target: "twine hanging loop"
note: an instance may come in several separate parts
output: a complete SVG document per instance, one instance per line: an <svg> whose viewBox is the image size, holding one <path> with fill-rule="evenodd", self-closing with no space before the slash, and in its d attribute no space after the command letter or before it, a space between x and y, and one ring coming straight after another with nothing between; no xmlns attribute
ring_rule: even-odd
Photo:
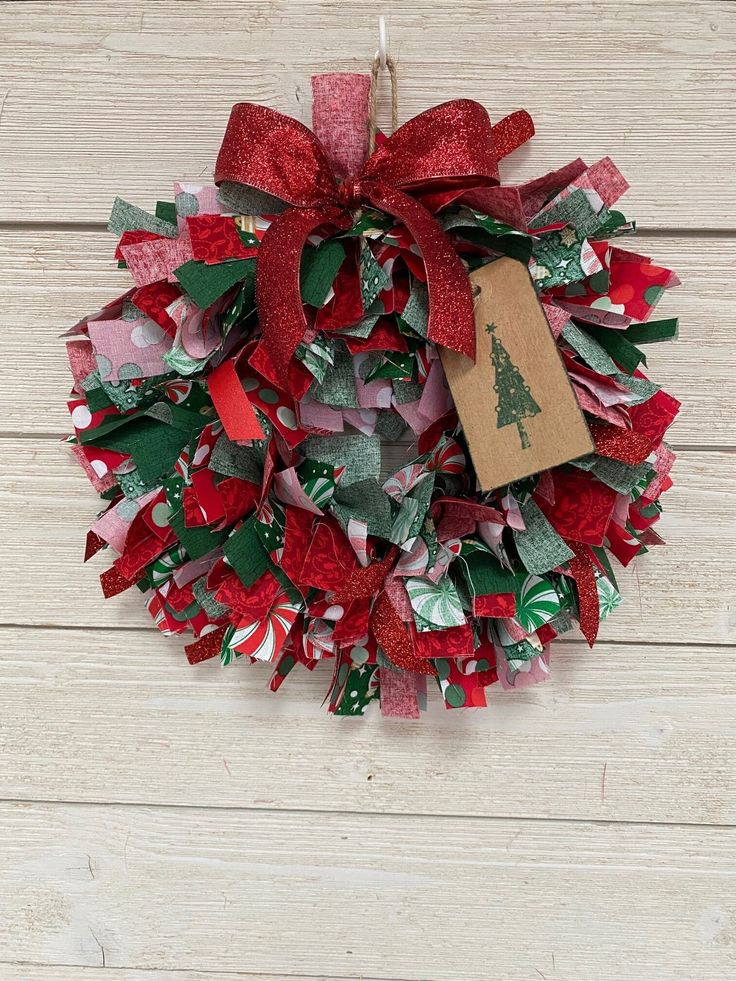
<svg viewBox="0 0 736 981"><path fill-rule="evenodd" d="M371 82L369 94L368 111L369 143L369 155L373 153L376 141L379 93L380 85L380 76L382 65L382 56L377 53L372 63L371 70ZM385 67L389 76L391 87L391 130L392 134L398 127L398 108L397 71L395 61L390 55L385 54Z"/></svg>

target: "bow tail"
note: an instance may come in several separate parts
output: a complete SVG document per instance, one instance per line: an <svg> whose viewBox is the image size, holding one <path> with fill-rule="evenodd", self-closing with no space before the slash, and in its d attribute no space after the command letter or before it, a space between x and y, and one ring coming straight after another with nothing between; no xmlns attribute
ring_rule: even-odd
<svg viewBox="0 0 736 981"><path fill-rule="evenodd" d="M428 210L421 203L389 185L372 182L362 189L365 197L380 210L390 214L405 225L420 250L426 271L429 302L428 339L436 344L452 349L475 360L475 329L472 293L467 272L447 236Z"/></svg>
<svg viewBox="0 0 736 981"><path fill-rule="evenodd" d="M319 226L329 223L343 227L346 219L344 211L336 207L320 206L312 208L293 208L276 216L267 230L258 250L256 274L256 296L264 342L275 366L284 370L304 336L307 326L300 290L300 269L302 253L308 238Z"/></svg>
<svg viewBox="0 0 736 981"><path fill-rule="evenodd" d="M497 159L502 159L532 138L535 132L534 123L529 113L524 110L518 110L506 116L492 127L494 149Z"/></svg>

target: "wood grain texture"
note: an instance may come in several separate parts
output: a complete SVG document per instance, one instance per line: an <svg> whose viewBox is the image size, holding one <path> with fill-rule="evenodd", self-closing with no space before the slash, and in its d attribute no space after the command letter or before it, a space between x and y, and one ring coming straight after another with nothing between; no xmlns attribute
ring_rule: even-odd
<svg viewBox="0 0 736 981"><path fill-rule="evenodd" d="M71 383L64 345L58 336L80 319L130 287L128 272L118 270L113 259L115 237L105 232L24 229L0 231L0 333L12 355L0 362L0 433L65 433L69 423L65 402ZM621 242L624 247L654 256L659 263L677 270L684 285L668 293L660 303L658 317L680 316L680 337L678 341L645 346L650 376L685 404L669 438L679 446L736 445L736 386L734 367L732 310L736 304L736 284L723 272L736 264L736 240L659 238L637 235Z"/></svg>
<svg viewBox="0 0 736 981"><path fill-rule="evenodd" d="M0 806L0 945L4 958L73 965L117 967L220 972L327 973L354 977L486 981L489 977L526 981L539 974L547 979L726 981L736 970L734 865L736 830L612 825L432 817L415 820L384 816L290 813L259 815L201 809L157 809L34 804Z"/></svg>
<svg viewBox="0 0 736 981"><path fill-rule="evenodd" d="M733 577L736 530L736 406L732 271L736 257L736 112L736 2L647 0L457 0L135 0L14 3L0 0L0 370L0 765L0 981L348 981L725 981L736 976L736 805L733 658L736 630ZM555 645L550 683L519 691L490 690L488 712L448 712L435 700L420 723L328 718L319 705L329 671L296 673L278 697L265 692L267 669L185 664L180 639L166 640L153 629L137 591L104 603L95 578L106 562L80 566L83 537L98 500L56 436L67 431L68 374L60 332L128 286L112 260L113 238L101 230L117 193L144 207L170 197L173 179L209 180L231 103L240 99L265 103L309 121L311 72L364 69L376 46L376 14L386 12L399 69L401 119L443 100L465 95L482 101L495 119L522 105L534 115L538 136L502 165L506 181L536 176L581 154L591 162L609 153L632 183L623 210L653 233L621 242L678 271L684 286L662 300L661 316L681 316L681 340L647 348L650 375L685 404L670 439L682 451L660 528L668 541L619 578L626 603L605 624L595 653L574 638ZM398 446L386 453L387 466L405 452Z"/></svg>
<svg viewBox="0 0 736 981"><path fill-rule="evenodd" d="M53 981L110 981L112 975L113 981L212 981L214 975L210 972L148 969L141 970L122 968L115 968L113 974L108 967L68 966L30 964L26 961L16 961L12 963L0 963L0 981ZM312 975L308 976L293 974L285 975L244 973L240 972L218 972L216 976L221 981L351 981L347 977L334 975ZM372 981L364 977L362 981Z"/></svg>
<svg viewBox="0 0 736 981"><path fill-rule="evenodd" d="M144 206L169 193L173 179L198 179L210 174L231 104L239 99L265 103L309 121L309 77L314 71L365 70L376 46L376 14L389 13L393 50L399 59L401 121L434 103L461 96L479 99L496 118L523 105L536 120L537 138L503 165L507 181L534 177L579 155L593 160L610 153L633 184L628 209L647 227L729 228L733 223L736 187L722 178L736 164L736 120L732 108L736 43L736 20L731 2L586 2L523 0L507 3L395 0L388 6L381 0L294 0L275 2L228 0L190 2L123 0L112 5L87 2L3 3L0 7L3 116L0 156L0 219L105 220L116 192Z"/></svg>
<svg viewBox="0 0 736 981"><path fill-rule="evenodd" d="M96 577L112 563L102 552L85 566L81 566L86 531L98 512L99 500L66 446L50 439L0 439L0 496L8 529L0 539L0 582L3 592L0 623L39 625L149 627L153 630L140 593L135 588L109 601L103 599ZM734 614L734 586L730 571L734 565L736 476L733 454L684 451L674 468L675 487L664 496L665 513L658 528L669 545L654 549L616 576L626 601L602 626L601 639L664 642L733 643L736 638ZM405 458L405 449L397 445L390 455L395 467Z"/></svg>
<svg viewBox="0 0 736 981"><path fill-rule="evenodd" d="M551 681L519 691L488 690L490 709L476 712L445 711L437 691L430 686L430 711L417 723L383 719L375 710L361 720L328 717L321 703L330 681L329 664L311 672L295 671L278 695L267 692L268 667L237 664L223 670L217 661L189 667L174 643L144 632L124 635L111 631L1 629L0 633L2 798L237 807L248 808L522 817L727 824L736 822L736 776L731 762L736 754L732 652L725 648L681 645L603 644L592 654L583 643L559 642L553 652Z"/></svg>

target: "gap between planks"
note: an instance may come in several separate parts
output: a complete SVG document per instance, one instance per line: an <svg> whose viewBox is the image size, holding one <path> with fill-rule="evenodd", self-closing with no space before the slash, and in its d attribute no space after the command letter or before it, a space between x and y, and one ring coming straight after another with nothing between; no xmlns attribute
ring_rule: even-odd
<svg viewBox="0 0 736 981"><path fill-rule="evenodd" d="M634 600L602 630L600 639L641 640L642 626L659 621L646 638L658 642L730 643L734 641L729 603L732 591L728 571L736 530L729 512L734 498L732 454L683 453L678 464L678 477L665 516L664 537L673 543L668 549L654 550L651 557L620 574ZM91 520L90 506L80 490L85 481L71 458L58 470L64 447L60 442L3 441L2 491L9 528L0 548L5 564L3 582L7 590L5 610L14 623L50 623L84 627L140 625L142 618L135 593L112 604L104 604L96 591L84 594L84 622L79 622L79 592L69 582L69 572L81 558L81 543ZM711 576L722 576L723 591L714 591L707 579L692 574L692 547L707 548L712 558ZM21 584L29 579L45 584L44 604L31 603ZM684 622L680 610L682 583L689 587L690 617ZM104 557L92 564L89 583L94 571L105 566ZM61 526L58 521L61 510L66 518Z"/></svg>
<svg viewBox="0 0 736 981"><path fill-rule="evenodd" d="M68 415L64 410L69 391L69 374L59 334L77 317L99 307L129 286L128 276L122 276L109 260L110 238L103 230L74 233L27 230L0 234L0 303L7 349L15 354L4 363L4 412L0 425L5 432L22 432L31 428L52 436L68 431ZM677 292L678 306L672 310L682 321L682 337L678 344L657 346L649 353L651 370L659 383L686 405L668 441L681 447L691 444L736 445L736 415L732 411L732 329L726 312L736 293L717 272L736 261L736 238L727 240L648 238L644 236L635 243L636 250L657 256L663 265L677 269L687 287ZM27 325L29 310L33 311L35 350L29 349ZM40 369L46 382L40 391L31 381L38 377Z"/></svg>
<svg viewBox="0 0 736 981"><path fill-rule="evenodd" d="M19 981L18 973L6 973L6 969L22 968L25 972L21 981L80 981L78 972L82 972L85 981L102 981L116 975L123 981L206 981L212 977L224 981L242 979L246 981L388 981L384 978L362 974L358 978L344 975L312 974L265 974L261 972L193 970L188 968L170 968L162 970L155 968L137 968L108 965L98 967L85 964L47 964L43 962L20 960L0 961L0 981ZM391 977L390 981L411 981L406 978Z"/></svg>
<svg viewBox="0 0 736 981"><path fill-rule="evenodd" d="M109 230L105 221L35 221L20 219L13 220L0 220L0 231L26 231L31 230L69 232L103 232ZM655 238L729 240L736 238L736 227L723 229L702 227L685 227L669 228L637 224L637 235Z"/></svg>
<svg viewBox="0 0 736 981"><path fill-rule="evenodd" d="M376 713L358 722L331 719L318 708L329 673L301 673L283 697L268 696L257 671L223 672L217 664L177 668L156 637L129 634L122 648L118 632L0 632L4 682L0 702L4 772L1 792L9 800L119 802L237 809L432 814L571 819L579 821L731 826L736 822L736 790L730 766L736 744L732 726L734 699L728 652L719 648L655 646L605 648L593 659L578 645L560 642L550 683L514 693L493 692L488 713L447 713L433 697L423 723L384 720ZM712 664L707 694L690 670L692 664ZM237 730L239 745L257 751L241 753L221 735ZM507 752L511 734L515 753Z"/></svg>
<svg viewBox="0 0 736 981"><path fill-rule="evenodd" d="M106 626L62 624L52 623L27 623L1 622L0 627L0 632L11 630L27 631L50 630L83 633L103 633L111 631L122 632L150 636L155 629L153 625L145 626L128 626L124 625ZM636 640L623 640L603 638L596 640L595 648L604 647L638 647L645 646L657 648L663 646L659 641ZM703 641L699 646L723 648L727 649L736 648L736 642L720 641ZM665 645L669 648L685 649L693 647L693 641L668 641ZM565 637L565 643L585 648L589 647L583 637Z"/></svg>
<svg viewBox="0 0 736 981"><path fill-rule="evenodd" d="M562 963L541 977L616 979L665 978L716 981L732 976L734 941L730 925L736 913L733 893L735 841L734 830L623 828L547 822L544 829L515 820L485 824L432 817L426 826L385 817L302 815L268 815L255 824L249 815L221 814L215 824L210 812L1 805L0 814L9 831L2 842L0 930L6 958L53 964L85 961L92 966L136 967L237 973L244 965L254 974L294 972L324 978L323 967L351 977L486 981L490 977L530 981L533 964L549 965L554 951ZM513 934L514 944L478 945L491 910L503 935ZM531 891L539 909L552 910L527 931L517 929L528 912ZM360 932L357 921L370 923L372 930Z"/></svg>
<svg viewBox="0 0 736 981"><path fill-rule="evenodd" d="M63 442L68 434L59 432L27 432L15 430L0 430L0 440L23 440L32 441ZM710 453L714 454L723 453L730 454L736 452L736 443L717 444L668 443L676 454L691 452L696 453ZM411 445L411 443L401 443L401 445Z"/></svg>
<svg viewBox="0 0 736 981"><path fill-rule="evenodd" d="M371 817L445 821L456 820L471 821L479 823L516 821L528 824L543 824L555 823L582 826L601 826L689 829L726 830L736 828L736 822L715 822L651 820L639 819L519 815L514 813L476 814L463 812L391 811L361 807L352 809L317 807L227 805L117 800L111 799L67 799L59 797L5 797L0 794L0 803L6 805L46 805L89 808L112 807L124 809L185 811L235 813L244 813L303 816L326 815L337 817Z"/></svg>

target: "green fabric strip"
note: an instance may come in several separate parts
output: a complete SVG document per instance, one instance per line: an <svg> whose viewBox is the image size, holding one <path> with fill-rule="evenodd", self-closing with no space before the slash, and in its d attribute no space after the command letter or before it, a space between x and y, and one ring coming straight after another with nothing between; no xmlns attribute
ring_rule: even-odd
<svg viewBox="0 0 736 981"><path fill-rule="evenodd" d="M594 475L606 485L623 494L629 494L651 469L651 464L646 462L632 466L616 460L599 457L593 470Z"/></svg>
<svg viewBox="0 0 736 981"><path fill-rule="evenodd" d="M624 333L628 340L635 343L652 343L665 340L676 339L678 335L679 323L678 317L662 320L631 324Z"/></svg>
<svg viewBox="0 0 736 981"><path fill-rule="evenodd" d="M529 573L540 574L549 571L572 558L574 554L554 529L540 509L533 500L529 500L521 506L521 514L527 529L523 532L513 530L513 536L520 559Z"/></svg>
<svg viewBox="0 0 736 981"><path fill-rule="evenodd" d="M334 365L326 373L323 382L314 382L310 393L314 401L335 407L350 408L358 406L352 356L341 344L335 347L334 356Z"/></svg>
<svg viewBox="0 0 736 981"><path fill-rule="evenodd" d="M223 550L226 558L240 580L245 586L249 586L256 582L271 565L268 555L264 549L255 527L256 521L255 516L251 515L224 543Z"/></svg>
<svg viewBox="0 0 736 981"><path fill-rule="evenodd" d="M334 493L331 509L345 529L350 518L366 521L369 533L389 540L393 523L393 518L391 500L374 477L352 483L346 487L338 485Z"/></svg>
<svg viewBox="0 0 736 981"><path fill-rule="evenodd" d="M589 367L600 374L609 375L615 374L618 369L605 350L593 337L570 321L563 329L562 336Z"/></svg>
<svg viewBox="0 0 736 981"><path fill-rule="evenodd" d="M624 332L606 329L596 330L596 340L623 370L632 374L641 363L646 364L646 359L643 353L626 337Z"/></svg>
<svg viewBox="0 0 736 981"><path fill-rule="evenodd" d="M309 437L304 441L301 451L305 457L321 462L346 467L341 482L342 487L372 477L378 480L381 463L381 440L379 436L347 435L328 437Z"/></svg>
<svg viewBox="0 0 736 981"><path fill-rule="evenodd" d="M115 197L108 224L108 230L117 235L121 235L126 231L135 231L142 230L170 238L176 238L178 234L178 226L162 219L143 210L119 197Z"/></svg>
<svg viewBox="0 0 736 981"><path fill-rule="evenodd" d="M206 309L232 287L241 281L255 278L255 259L243 259L241 260L231 260L213 265L202 262L191 260L174 270L174 274L183 288L199 307Z"/></svg>
<svg viewBox="0 0 736 981"><path fill-rule="evenodd" d="M174 202L156 201L155 216L159 219L173 225L177 225L177 217L176 206Z"/></svg>
<svg viewBox="0 0 736 981"><path fill-rule="evenodd" d="M300 275L300 287L303 301L316 308L323 305L346 255L344 246L340 242L333 239L325 242L317 248L308 248L303 251Z"/></svg>
<svg viewBox="0 0 736 981"><path fill-rule="evenodd" d="M189 527L185 525L183 508L170 513L169 523L176 533L181 543L184 547L190 559L198 559L212 551L224 542L228 534L227 530L215 532L206 527Z"/></svg>
<svg viewBox="0 0 736 981"><path fill-rule="evenodd" d="M516 587L516 581L514 573L502 567L498 561L491 553L478 550L457 560L459 567L464 573L475 596L489 595L514 592Z"/></svg>

